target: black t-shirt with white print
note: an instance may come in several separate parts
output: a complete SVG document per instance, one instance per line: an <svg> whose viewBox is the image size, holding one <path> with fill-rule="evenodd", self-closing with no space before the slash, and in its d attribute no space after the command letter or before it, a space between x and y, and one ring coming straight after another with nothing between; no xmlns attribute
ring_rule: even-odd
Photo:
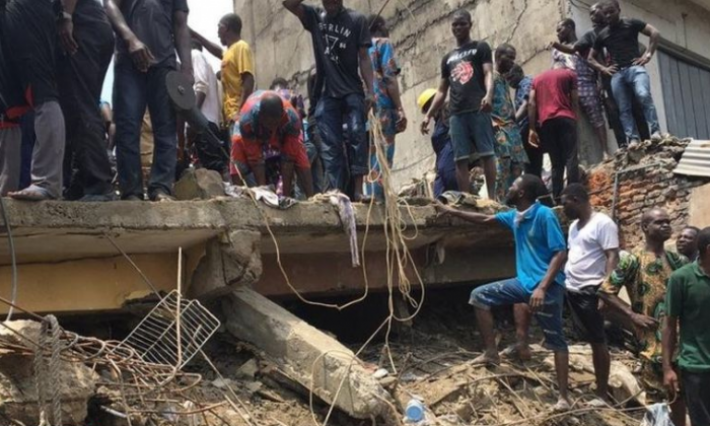
<svg viewBox="0 0 710 426"><path fill-rule="evenodd" d="M328 16L322 8L303 5L304 14L302 23L305 29L311 33L318 74L324 79L325 85L324 95L340 99L351 94L363 94L363 86L359 71L359 48L369 48L372 44L367 18L358 12L344 8L336 16Z"/></svg>
<svg viewBox="0 0 710 426"><path fill-rule="evenodd" d="M443 58L441 66L442 79L448 79L450 86L450 111L452 115L456 115L471 112L477 112L480 108L481 101L486 96L484 65L492 63L492 54L490 46L485 42L472 41L452 51Z"/></svg>

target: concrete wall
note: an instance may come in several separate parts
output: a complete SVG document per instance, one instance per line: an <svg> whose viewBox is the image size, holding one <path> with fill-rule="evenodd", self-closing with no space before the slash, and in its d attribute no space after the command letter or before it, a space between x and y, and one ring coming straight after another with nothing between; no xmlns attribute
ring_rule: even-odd
<svg viewBox="0 0 710 426"><path fill-rule="evenodd" d="M398 137L395 161L395 183L400 186L413 178L421 178L434 165L434 155L428 138L420 136L418 128L423 115L416 109L416 99L421 90L438 85L440 60L447 51L455 46L450 30L450 18L454 11L464 6L474 15L473 37L486 39L493 46L509 41L518 48L519 59L529 72L535 73L549 67L549 54L544 47L555 35L554 25L566 12L565 0L398 0L389 2L382 15L387 18L403 71L400 82L403 90L403 100L410 123L409 129ZM235 0L235 9L245 22L244 38L251 43L255 51L258 87L267 87L274 77L280 76L299 83L301 92L305 93L304 83L307 72L314 64L310 34L304 31L297 19L281 8L281 0ZM366 13L377 12L387 0L346 0L346 6ZM319 4L319 1L309 0L309 4Z"/></svg>

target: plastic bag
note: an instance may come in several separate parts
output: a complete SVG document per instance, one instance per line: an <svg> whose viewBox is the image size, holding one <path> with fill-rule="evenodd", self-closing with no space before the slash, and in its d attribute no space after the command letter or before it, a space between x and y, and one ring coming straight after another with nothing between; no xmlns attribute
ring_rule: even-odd
<svg viewBox="0 0 710 426"><path fill-rule="evenodd" d="M642 422L641 421L641 426L674 426L670 416L670 411L668 405L664 403L659 403L647 407L648 410Z"/></svg>

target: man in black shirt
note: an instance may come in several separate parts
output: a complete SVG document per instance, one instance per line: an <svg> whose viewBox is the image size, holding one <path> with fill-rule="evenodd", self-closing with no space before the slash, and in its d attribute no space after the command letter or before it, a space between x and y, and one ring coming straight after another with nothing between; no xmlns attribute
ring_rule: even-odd
<svg viewBox="0 0 710 426"><path fill-rule="evenodd" d="M634 121L632 111L633 96L637 98L643 107L644 115L652 133L652 139L660 139L660 129L656 109L651 95L649 75L644 67L652 58L655 53L660 37L660 33L655 27L637 19L620 19L620 6L616 0L608 0L601 4L608 26L599 32L592 48L589 53L589 61L591 65L602 73L611 77L612 90L620 110L621 119L627 139L632 146L639 142L639 133ZM638 41L639 32L650 38L649 48L641 55ZM596 59L598 55L605 47L611 57L611 65L605 66Z"/></svg>
<svg viewBox="0 0 710 426"><path fill-rule="evenodd" d="M442 76L437 94L420 128L424 134L428 133L428 127L431 119L435 117L443 105L450 88L450 131L456 163L458 185L461 191L470 193L469 161L476 158L482 159L488 194L491 199L495 198L496 164L494 149L495 142L491 114L493 95L493 70L491 47L485 42L471 40L470 33L472 25L471 14L465 10L460 10L453 15L452 32L457 42L457 47L443 58L441 66Z"/></svg>
<svg viewBox="0 0 710 426"><path fill-rule="evenodd" d="M148 187L149 198L154 201L171 200L177 162L177 129L176 116L167 91L166 75L177 68L176 49L181 61L180 71L190 82L194 79L191 55L191 40L188 25L188 10L187 0L104 0L108 15L118 35L116 45L114 95L114 115L117 128L116 143L119 184L122 198L129 200L143 200L143 182L140 152L140 136L143 117L147 106L153 126L154 146L153 160Z"/></svg>
<svg viewBox="0 0 710 426"><path fill-rule="evenodd" d="M4 52L9 68L19 81L22 93L27 97L35 113L36 143L32 153L30 186L20 191L8 193L13 198L30 201L37 201L62 198L62 159L64 155L65 139L65 130L64 117L58 101L56 58L55 46L57 37L56 26L56 12L51 1L23 0L11 0L7 2L5 14L2 20L3 34L0 40L4 45Z"/></svg>
<svg viewBox="0 0 710 426"><path fill-rule="evenodd" d="M58 58L58 74L60 101L65 118L67 141L65 157L65 174L70 179L66 183L69 189L65 193L65 198L86 201L108 201L114 199L112 184L113 177L104 138L105 130L100 110L99 102L105 76L112 57L115 40L113 32L104 8L95 0L63 0L64 6L63 11L57 22L60 42L63 52ZM67 174L73 163L77 169L77 174Z"/></svg>
<svg viewBox="0 0 710 426"><path fill-rule="evenodd" d="M304 5L302 0L284 0L283 6L299 18L304 28L311 33L318 77L324 84L315 115L322 141L321 156L325 173L325 190L332 189L347 190L346 169L349 163L354 188L353 193L355 202L363 200L363 178L369 171L368 156L369 148L366 126L366 114L373 101L373 71L368 49L372 44L367 19L364 15L344 7L343 0L322 0L323 8ZM348 126L347 158L343 144L343 123ZM367 89L363 93L363 81Z"/></svg>

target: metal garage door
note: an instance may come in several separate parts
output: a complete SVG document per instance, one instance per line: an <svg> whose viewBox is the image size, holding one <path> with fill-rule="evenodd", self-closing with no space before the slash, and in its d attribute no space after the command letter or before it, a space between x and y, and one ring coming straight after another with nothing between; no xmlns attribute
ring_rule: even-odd
<svg viewBox="0 0 710 426"><path fill-rule="evenodd" d="M670 133L679 137L692 137L698 139L710 139L710 71L706 68L699 67L680 58L659 50L658 54L668 129Z"/></svg>

